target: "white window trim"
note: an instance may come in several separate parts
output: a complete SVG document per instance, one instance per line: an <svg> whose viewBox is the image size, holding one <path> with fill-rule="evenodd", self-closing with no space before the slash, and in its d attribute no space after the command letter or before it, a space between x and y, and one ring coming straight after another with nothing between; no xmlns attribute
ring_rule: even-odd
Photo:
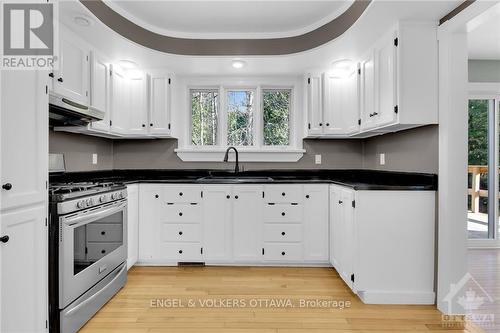
<svg viewBox="0 0 500 333"><path fill-rule="evenodd" d="M185 110L184 124L182 132L184 136L179 138L179 146L175 151L182 161L197 162L222 162L227 146L227 114L226 109L227 97L226 92L231 91L251 90L255 92L256 100L254 107L254 146L238 146L239 158L241 162L297 162L305 153L300 136L302 126L301 113L303 109L302 77L289 77L255 77L243 79L235 77L188 77L183 79L181 84L187 96L184 100L185 105L179 105L180 110ZM219 89L219 103L218 146L196 146L191 144L191 115L190 90L208 90ZM288 89L292 91L290 103L289 128L290 134L288 146L264 146L263 137L262 90L273 90Z"/></svg>

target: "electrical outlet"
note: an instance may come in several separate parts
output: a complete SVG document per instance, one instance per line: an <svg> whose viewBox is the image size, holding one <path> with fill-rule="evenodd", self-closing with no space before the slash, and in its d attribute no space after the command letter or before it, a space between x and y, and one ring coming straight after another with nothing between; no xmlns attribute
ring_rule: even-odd
<svg viewBox="0 0 500 333"><path fill-rule="evenodd" d="M321 164L322 155L315 155L315 164Z"/></svg>
<svg viewBox="0 0 500 333"><path fill-rule="evenodd" d="M385 153L380 153L380 165L385 165L386 161L385 160Z"/></svg>
<svg viewBox="0 0 500 333"><path fill-rule="evenodd" d="M93 155L92 153L92 164L96 165L98 162L98 156L95 152Z"/></svg>

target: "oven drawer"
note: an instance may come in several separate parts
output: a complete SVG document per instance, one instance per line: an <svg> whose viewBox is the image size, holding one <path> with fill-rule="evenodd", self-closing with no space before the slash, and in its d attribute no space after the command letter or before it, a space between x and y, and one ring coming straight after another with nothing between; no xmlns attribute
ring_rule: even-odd
<svg viewBox="0 0 500 333"><path fill-rule="evenodd" d="M180 262L185 261L202 261L202 248L200 243L173 243L167 242L162 244L162 257L168 260L176 261Z"/></svg>
<svg viewBox="0 0 500 333"><path fill-rule="evenodd" d="M107 224L102 223L98 224L89 224L87 227L87 241L92 242L122 242L123 238L123 228L122 224Z"/></svg>
<svg viewBox="0 0 500 333"><path fill-rule="evenodd" d="M264 242L298 242L302 241L302 225L298 224L266 224L264 227Z"/></svg>
<svg viewBox="0 0 500 333"><path fill-rule="evenodd" d="M264 248L265 249L264 256L264 260L275 261L296 261L301 260L303 256L302 253L302 243L265 243Z"/></svg>
<svg viewBox="0 0 500 333"><path fill-rule="evenodd" d="M282 204L272 204L274 205L267 204L264 209L264 214L265 222L278 223L300 223L302 220L302 205Z"/></svg>
<svg viewBox="0 0 500 333"><path fill-rule="evenodd" d="M177 186L173 187L166 187L163 192L164 194L164 200L168 203L197 203L201 201L201 187L196 186L192 187L188 186Z"/></svg>
<svg viewBox="0 0 500 333"><path fill-rule="evenodd" d="M162 237L162 241L171 242L201 242L201 228L199 224L163 224Z"/></svg>
<svg viewBox="0 0 500 333"><path fill-rule="evenodd" d="M264 190L265 192L265 202L270 203L281 203L285 202L290 203L297 203L302 202L302 185L267 185Z"/></svg>
<svg viewBox="0 0 500 333"><path fill-rule="evenodd" d="M113 243L107 242L109 243L88 243L87 246L87 258L90 260L98 260L108 254L112 252L116 249L123 245L122 243Z"/></svg>
<svg viewBox="0 0 500 333"><path fill-rule="evenodd" d="M166 205L164 212L164 218L163 222L168 223L201 223L201 218L202 213L201 206L198 204L194 205L190 204L173 204L171 205Z"/></svg>

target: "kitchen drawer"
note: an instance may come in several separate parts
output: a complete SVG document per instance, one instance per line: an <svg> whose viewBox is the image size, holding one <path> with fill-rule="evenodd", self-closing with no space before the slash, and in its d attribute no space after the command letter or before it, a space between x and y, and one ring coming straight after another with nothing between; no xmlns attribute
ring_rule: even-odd
<svg viewBox="0 0 500 333"><path fill-rule="evenodd" d="M201 226L198 224L163 224L162 235L162 241L173 242L201 242Z"/></svg>
<svg viewBox="0 0 500 333"><path fill-rule="evenodd" d="M202 210L200 204L192 205L194 204L175 204L169 205L167 204L164 211L164 216L162 216L162 222L167 223L200 223L201 221Z"/></svg>
<svg viewBox="0 0 500 333"><path fill-rule="evenodd" d="M122 224L108 224L100 223L98 224L92 223L87 226L87 242L122 242L123 236L123 228Z"/></svg>
<svg viewBox="0 0 500 333"><path fill-rule="evenodd" d="M122 245L122 243L87 243L87 251L88 249L87 258L90 260L97 260L112 252Z"/></svg>
<svg viewBox="0 0 500 333"><path fill-rule="evenodd" d="M173 243L167 242L162 244L162 250L161 257L168 260L181 261L198 261L202 260L201 247L201 243Z"/></svg>
<svg viewBox="0 0 500 333"><path fill-rule="evenodd" d="M297 203L302 202L302 185L267 185L264 190L265 194L264 201L267 203L281 203L285 202L290 203Z"/></svg>
<svg viewBox="0 0 500 333"><path fill-rule="evenodd" d="M302 224L264 224L264 242L298 242L302 241Z"/></svg>
<svg viewBox="0 0 500 333"><path fill-rule="evenodd" d="M301 260L303 256L302 243L265 243L264 246L265 251L264 254L264 260L275 261L281 261L279 260L288 261L296 261Z"/></svg>
<svg viewBox="0 0 500 333"><path fill-rule="evenodd" d="M264 216L265 222L278 223L300 223L302 220L302 205L282 204L266 204L264 210Z"/></svg>
<svg viewBox="0 0 500 333"><path fill-rule="evenodd" d="M163 190L164 196L164 201L168 203L199 203L201 200L201 187L195 186L191 187L189 186L178 186L174 187L168 187Z"/></svg>

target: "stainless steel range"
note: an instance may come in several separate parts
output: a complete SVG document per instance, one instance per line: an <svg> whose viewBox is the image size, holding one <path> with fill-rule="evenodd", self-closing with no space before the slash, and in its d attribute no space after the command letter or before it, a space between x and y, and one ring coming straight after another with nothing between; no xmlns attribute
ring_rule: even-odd
<svg viewBox="0 0 500 333"><path fill-rule="evenodd" d="M127 192L124 184L83 182L84 183L67 183L51 184L49 189L50 211L49 240L49 256L50 332L77 332L126 282L127 224Z"/></svg>

